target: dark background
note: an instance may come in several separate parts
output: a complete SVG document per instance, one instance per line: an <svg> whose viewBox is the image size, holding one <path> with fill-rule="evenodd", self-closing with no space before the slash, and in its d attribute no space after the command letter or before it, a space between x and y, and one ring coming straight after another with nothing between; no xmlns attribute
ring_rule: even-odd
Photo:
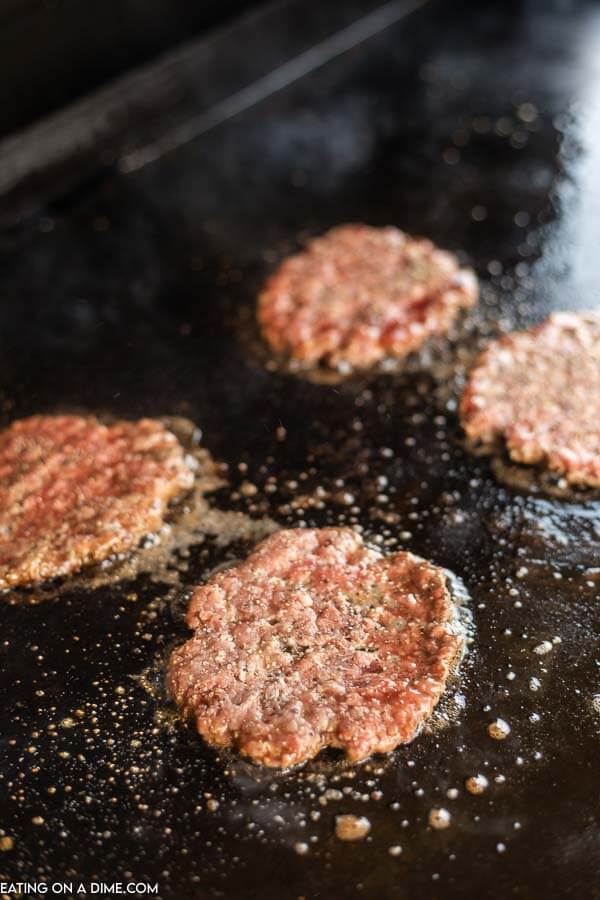
<svg viewBox="0 0 600 900"><path fill-rule="evenodd" d="M96 88L108 80L195 36L259 5L248 0L205 0L197 3L186 0L113 0L85 2L78 0L4 0L0 5L0 135L6 135Z"/></svg>

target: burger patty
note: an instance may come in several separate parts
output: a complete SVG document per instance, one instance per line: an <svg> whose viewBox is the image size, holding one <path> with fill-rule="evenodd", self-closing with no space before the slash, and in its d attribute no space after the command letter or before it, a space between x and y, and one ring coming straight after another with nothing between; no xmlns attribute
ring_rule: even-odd
<svg viewBox="0 0 600 900"><path fill-rule="evenodd" d="M201 735L213 746L235 748L242 754L263 765L287 767L310 759L326 746L344 749L349 759L357 762L373 753L390 751L401 743L411 741L440 698L453 663L463 647L464 637L443 570L405 551L386 556L364 545L360 535L346 528L284 529L263 540L243 563L216 574L194 591L186 619L195 635L172 654L168 668L167 687L186 717L194 719Z"/></svg>
<svg viewBox="0 0 600 900"><path fill-rule="evenodd" d="M144 536L160 528L168 502L192 486L193 474L186 463L183 450L175 436L158 423L148 419L105 426L91 417L41 415L17 421L0 433L0 588L38 583L50 578L69 574L89 563L97 563L113 555L136 547Z"/></svg>
<svg viewBox="0 0 600 900"><path fill-rule="evenodd" d="M334 228L322 237L312 240L304 251L285 260L267 282L258 300L258 319L265 339L275 351L307 365L368 367L385 358L401 358L422 345L429 336L448 330L461 308L473 305L479 293L474 272L460 267L455 256L437 248L428 240L411 237L394 227L375 228L358 224L348 224Z"/></svg>
<svg viewBox="0 0 600 900"><path fill-rule="evenodd" d="M539 464L563 477L573 485L600 486L600 313L554 313L538 327L509 335L490 344L471 373L460 404L461 421L469 439L491 447L504 438L510 458L520 463Z"/></svg>

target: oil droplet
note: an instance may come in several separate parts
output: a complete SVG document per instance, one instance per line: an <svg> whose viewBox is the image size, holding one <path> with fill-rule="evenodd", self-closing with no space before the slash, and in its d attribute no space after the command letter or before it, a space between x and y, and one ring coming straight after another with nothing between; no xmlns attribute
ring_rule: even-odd
<svg viewBox="0 0 600 900"><path fill-rule="evenodd" d="M402 851L402 847L399 845L396 845L389 847L388 851L389 855L393 857L397 857L401 855Z"/></svg>
<svg viewBox="0 0 600 900"><path fill-rule="evenodd" d="M448 828L451 823L451 814L444 808L432 808L429 812L428 818L429 824L431 827L437 830L442 830Z"/></svg>
<svg viewBox="0 0 600 900"><path fill-rule="evenodd" d="M309 854L309 844L301 842L294 843L294 849L297 854L302 856Z"/></svg>
<svg viewBox="0 0 600 900"><path fill-rule="evenodd" d="M336 816L335 824L335 833L337 838L344 841L355 841L364 839L369 833L371 829L371 823L366 817L362 817L349 814Z"/></svg>
<svg viewBox="0 0 600 900"><path fill-rule="evenodd" d="M500 718L497 718L488 725L488 733L494 740L503 740L511 733L511 726L504 720Z"/></svg>
<svg viewBox="0 0 600 900"><path fill-rule="evenodd" d="M480 795L484 793L489 784L488 779L482 774L477 774L466 779L465 786L470 793L474 795Z"/></svg>

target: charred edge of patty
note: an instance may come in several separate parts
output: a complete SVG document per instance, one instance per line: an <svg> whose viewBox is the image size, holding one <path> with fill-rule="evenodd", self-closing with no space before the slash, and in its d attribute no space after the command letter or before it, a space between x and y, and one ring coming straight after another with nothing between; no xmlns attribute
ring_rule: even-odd
<svg viewBox="0 0 600 900"><path fill-rule="evenodd" d="M546 464L547 455L543 454L538 462L532 463L521 462L511 456L503 432L498 432L492 441L479 438L472 438L465 434L458 444L472 456L488 459L493 472L500 482L507 487L533 494L543 494L561 499L579 501L586 499L593 500L600 499L600 483L592 484L577 472L565 471L554 468L549 468Z"/></svg>
<svg viewBox="0 0 600 900"><path fill-rule="evenodd" d="M454 344L459 336L458 332L470 313L468 307L461 307L453 318L448 328L429 333L421 343L408 349L403 356L386 355L377 361L362 367L342 362L332 365L323 360L316 362L295 359L291 355L273 350L264 339L259 340L261 333L257 329L251 343L251 351L257 360L268 370L284 375L300 377L311 383L329 385L344 383L355 383L360 386L365 380L378 375L399 375L430 370L430 362L426 357L433 352L440 352L445 346ZM457 329L457 334L453 334L453 329Z"/></svg>
<svg viewBox="0 0 600 900"><path fill-rule="evenodd" d="M511 458L505 448L501 448L496 452L491 454L490 464L496 478L506 487L533 495L544 495L562 500L575 502L600 500L600 485L592 485L584 481L580 481L564 473L546 468L541 463L535 464L521 463Z"/></svg>

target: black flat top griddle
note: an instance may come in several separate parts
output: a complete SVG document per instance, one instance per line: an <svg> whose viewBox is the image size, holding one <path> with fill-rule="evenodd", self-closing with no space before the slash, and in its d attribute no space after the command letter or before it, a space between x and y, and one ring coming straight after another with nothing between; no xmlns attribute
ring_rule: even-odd
<svg viewBox="0 0 600 900"><path fill-rule="evenodd" d="M404 17L398 3L387 7L372 37L345 32L346 51L326 43L322 60L303 56L299 70L283 70L288 85L254 103L247 94L205 117L196 92L236 93L284 48L292 59L376 9L371 3L348 5L343 23L333 4L281 4L253 22L251 43L236 44L236 26L214 38L236 52L210 55L210 40L197 53L206 78L188 86L197 137L148 165L95 168L62 167L82 177L58 198L42 200L58 182L38 169L26 188L29 217L7 229L2 234L0 393L3 422L36 412L73 409L120 416L183 416L198 424L213 458L229 465L229 484L212 493L213 507L284 525L361 524L367 536L383 534L390 547L406 547L457 572L470 592L476 635L460 681L450 690L442 724L385 759L350 768L331 755L295 773L270 773L215 753L173 719L161 693L161 666L169 649L187 634L181 619L187 589L213 568L246 552L243 538L225 546L210 534L174 565L175 580L144 574L92 589L79 580L37 606L20 596L1 605L1 709L0 828L15 844L0 854L0 874L16 881L157 881L161 898L531 898L599 896L600 843L598 813L600 506L592 497L566 500L501 485L487 461L464 452L454 402L473 349L500 327L538 322L551 308L597 308L600 98L600 9L583 3L444 4L433 0ZM465 253L482 277L483 300L451 349L433 349L433 364L415 363L405 375L375 375L328 386L268 370L255 350L249 325L256 288L275 260L306 236L346 220L398 225ZM367 841L346 845L332 835L336 813L367 815L373 828ZM130 120L127 140L154 145L157 108L146 121ZM440 805L451 812L451 827L439 832L428 827L428 810ZM492 741L486 727L498 715L512 726L506 741ZM465 791L465 778L484 773L490 785L480 797ZM326 494L321 506L310 504L320 486ZM547 640L553 649L541 656L534 649Z"/></svg>

